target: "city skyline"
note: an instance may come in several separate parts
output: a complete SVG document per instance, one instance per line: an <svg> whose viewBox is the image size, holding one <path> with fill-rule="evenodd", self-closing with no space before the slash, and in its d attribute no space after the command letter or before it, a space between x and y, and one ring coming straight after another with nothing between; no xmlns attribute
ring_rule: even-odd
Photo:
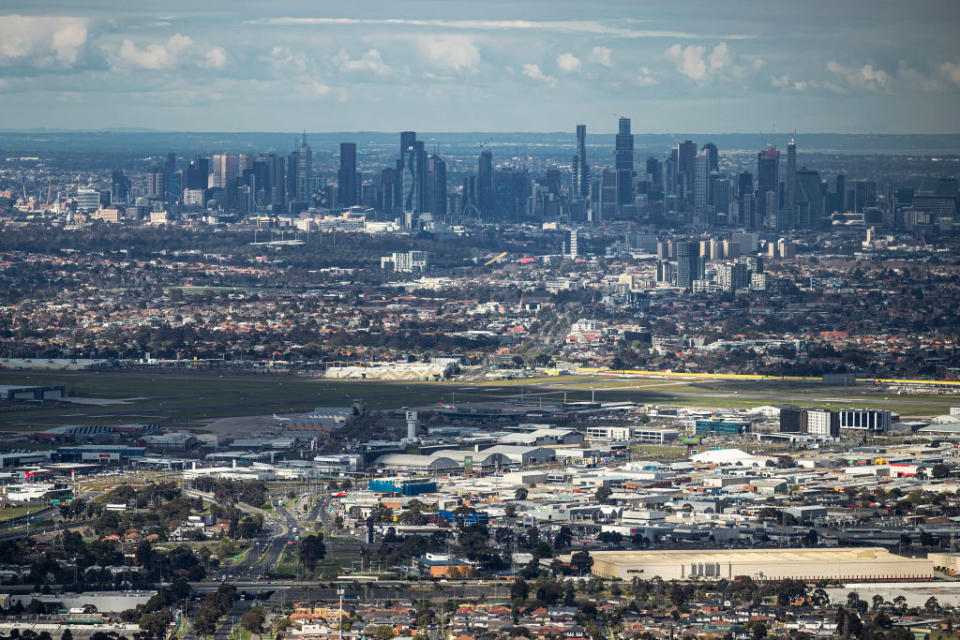
<svg viewBox="0 0 960 640"><path fill-rule="evenodd" d="M737 2L718 7L686 2L670 7L604 1L586 12L581 4L536 2L484 5L484 9L438 2L410 2L401 13L387 3L369 3L362 11L293 2L267 8L220 3L200 9L175 1L159 9L117 7L115 2L87 2L80 13L73 3L47 0L9 9L0 18L0 107L7 129L61 128L68 129L137 128L198 131L349 130L498 131L565 131L571 122L584 123L591 132L612 133L613 115L632 116L635 132L712 133L791 130L849 133L930 133L955 131L955 105L960 94L960 49L956 43L956 6L933 0L907 6L891 2L808 3L795 6Z"/></svg>

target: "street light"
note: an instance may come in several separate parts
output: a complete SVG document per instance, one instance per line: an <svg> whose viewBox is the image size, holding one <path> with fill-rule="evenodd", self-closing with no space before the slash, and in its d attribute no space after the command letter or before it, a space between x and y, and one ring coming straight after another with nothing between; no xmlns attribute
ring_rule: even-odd
<svg viewBox="0 0 960 640"><path fill-rule="evenodd" d="M339 640L343 640L342 616L343 612L343 605L344 587L340 586L337 591L339 598L339 609L338 613L339 617L339 623L338 628L339 636Z"/></svg>

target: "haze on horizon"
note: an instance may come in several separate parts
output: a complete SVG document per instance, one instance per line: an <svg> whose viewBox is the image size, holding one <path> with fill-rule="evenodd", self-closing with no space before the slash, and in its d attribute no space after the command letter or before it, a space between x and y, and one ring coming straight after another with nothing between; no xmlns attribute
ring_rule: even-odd
<svg viewBox="0 0 960 640"><path fill-rule="evenodd" d="M394 131L406 129L458 132L508 131L551 132L572 130L574 123L586 123L590 132L613 132L618 114L632 117L636 133L790 131L850 133L935 133L956 131L960 86L960 6L950 0L850 0L839 4L818 0L790 4L753 1L656 3L613 0L595 3L537 0L475 4L422 0L398 4L375 0L356 8L337 3L296 1L267 4L248 0L199 4L175 0L159 5L129 5L114 1L21 0L7 3L0 18L0 112L4 129L148 129L166 131Z"/></svg>

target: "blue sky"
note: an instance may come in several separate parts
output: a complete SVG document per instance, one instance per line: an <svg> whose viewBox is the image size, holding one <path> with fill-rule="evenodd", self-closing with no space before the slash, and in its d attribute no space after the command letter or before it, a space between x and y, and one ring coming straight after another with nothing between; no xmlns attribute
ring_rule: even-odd
<svg viewBox="0 0 960 640"><path fill-rule="evenodd" d="M693 2L522 0L451 1L258 2L9 0L0 4L0 128L87 128L142 127L172 130L241 131L397 131L566 131L583 121L591 131L613 132L618 114L632 116L635 132L766 132L960 132L960 3L955 0L729 1Z"/></svg>

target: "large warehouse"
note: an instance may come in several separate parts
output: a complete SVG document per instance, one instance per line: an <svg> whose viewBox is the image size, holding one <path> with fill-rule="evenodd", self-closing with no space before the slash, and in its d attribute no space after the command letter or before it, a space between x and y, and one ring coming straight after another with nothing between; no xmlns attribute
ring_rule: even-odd
<svg viewBox="0 0 960 640"><path fill-rule="evenodd" d="M593 574L600 577L627 580L634 578L651 579L658 576L665 580L676 579L732 579L738 576L746 576L759 580L801 579L806 580L834 579L852 580L916 579L933 577L933 564L931 560L904 557L893 554L882 548L864 547L864 548L706 550L630 551L592 552Z"/></svg>

